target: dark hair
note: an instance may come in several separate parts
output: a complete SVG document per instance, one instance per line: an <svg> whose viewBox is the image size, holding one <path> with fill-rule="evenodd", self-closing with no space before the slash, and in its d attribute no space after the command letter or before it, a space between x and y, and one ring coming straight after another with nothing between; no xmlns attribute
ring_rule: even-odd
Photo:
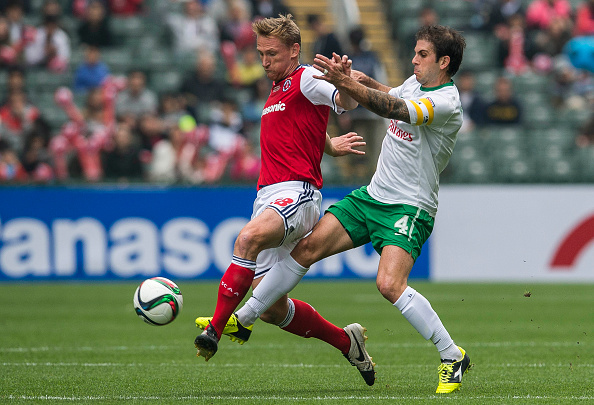
<svg viewBox="0 0 594 405"><path fill-rule="evenodd" d="M425 40L433 44L437 59L446 56L450 56L450 62L447 68L447 74L451 77L455 75L459 68L463 58L463 54L466 43L464 38L461 33L449 27L438 25L426 26L419 29L415 36L415 40Z"/></svg>

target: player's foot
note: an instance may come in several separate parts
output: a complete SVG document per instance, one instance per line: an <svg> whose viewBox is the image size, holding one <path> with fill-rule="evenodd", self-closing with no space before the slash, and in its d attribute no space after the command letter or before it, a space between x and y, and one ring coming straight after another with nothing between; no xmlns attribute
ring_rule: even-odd
<svg viewBox="0 0 594 405"><path fill-rule="evenodd" d="M462 360L456 361L443 359L438 369L439 382L436 393L450 393L459 389L460 388L463 375L471 368L470 359L463 348L458 347L462 353L463 356Z"/></svg>
<svg viewBox="0 0 594 405"><path fill-rule="evenodd" d="M197 356L203 356L207 362L215 354L218 349L218 343L219 339L213 326L209 324L203 332L203 333L197 336L194 343L197 350Z"/></svg>
<svg viewBox="0 0 594 405"><path fill-rule="evenodd" d="M240 344L244 344L249 338L251 334L253 328L253 324L249 326L245 327L240 323L236 314L232 314L224 328L222 334L229 336L230 340L236 342ZM195 323L196 321L196 326L202 329L206 329L210 323L213 317L197 317Z"/></svg>
<svg viewBox="0 0 594 405"><path fill-rule="evenodd" d="M356 322L345 327L344 329L351 341L351 345L348 354L343 355L350 362L352 366L356 366L361 375L367 384L367 385L372 386L375 381L375 372L374 368L375 364L367 352L365 346L365 341L368 337L364 335L366 329Z"/></svg>

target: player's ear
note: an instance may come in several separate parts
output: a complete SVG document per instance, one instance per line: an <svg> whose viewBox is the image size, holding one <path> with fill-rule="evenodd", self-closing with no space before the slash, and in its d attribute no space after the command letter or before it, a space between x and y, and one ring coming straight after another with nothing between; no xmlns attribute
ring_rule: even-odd
<svg viewBox="0 0 594 405"><path fill-rule="evenodd" d="M292 58L297 57L299 57L300 51L300 46L298 43L294 43L291 48L291 56Z"/></svg>
<svg viewBox="0 0 594 405"><path fill-rule="evenodd" d="M442 56L439 61L440 69L443 70L448 68L450 61L450 57L446 55L444 56Z"/></svg>

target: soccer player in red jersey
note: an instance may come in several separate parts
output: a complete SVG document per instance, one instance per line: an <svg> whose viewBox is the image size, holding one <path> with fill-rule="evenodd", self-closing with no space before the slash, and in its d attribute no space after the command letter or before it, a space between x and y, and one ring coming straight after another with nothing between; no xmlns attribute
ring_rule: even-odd
<svg viewBox="0 0 594 405"><path fill-rule="evenodd" d="M324 152L332 156L339 156L351 153L364 153L353 148L364 145L360 136L352 133L331 139L326 132L330 109L339 114L358 105L351 97L341 93L332 84L313 78L319 72L312 67L300 64L301 32L290 15L255 21L252 27L257 36L257 47L266 76L273 81L272 89L262 113L260 141L262 166L257 186L258 192L250 222L242 229L235 243L232 262L220 281L216 309L212 318L200 317L195 323L205 331L194 340L199 355L209 359L217 352L219 339L224 333L241 344L247 340L251 331L240 324L233 312L252 286L256 287L268 270L277 262L287 257L297 242L310 232L320 215L322 178L320 164ZM364 338L365 329L356 323L342 329L328 322L308 304L285 296L281 298L261 316L264 321L275 324L287 331L303 337L316 337L339 349L352 365L357 366L368 385L372 385L375 380L373 364L365 349ZM350 60L335 54L334 59L350 72Z"/></svg>

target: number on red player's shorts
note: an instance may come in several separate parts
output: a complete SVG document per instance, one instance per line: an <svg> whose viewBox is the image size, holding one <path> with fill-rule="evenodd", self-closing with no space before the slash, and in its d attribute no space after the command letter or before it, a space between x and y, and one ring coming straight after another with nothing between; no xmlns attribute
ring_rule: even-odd
<svg viewBox="0 0 594 405"><path fill-rule="evenodd" d="M293 199L289 198L280 198L271 203L283 207L287 206L289 204L293 203Z"/></svg>

